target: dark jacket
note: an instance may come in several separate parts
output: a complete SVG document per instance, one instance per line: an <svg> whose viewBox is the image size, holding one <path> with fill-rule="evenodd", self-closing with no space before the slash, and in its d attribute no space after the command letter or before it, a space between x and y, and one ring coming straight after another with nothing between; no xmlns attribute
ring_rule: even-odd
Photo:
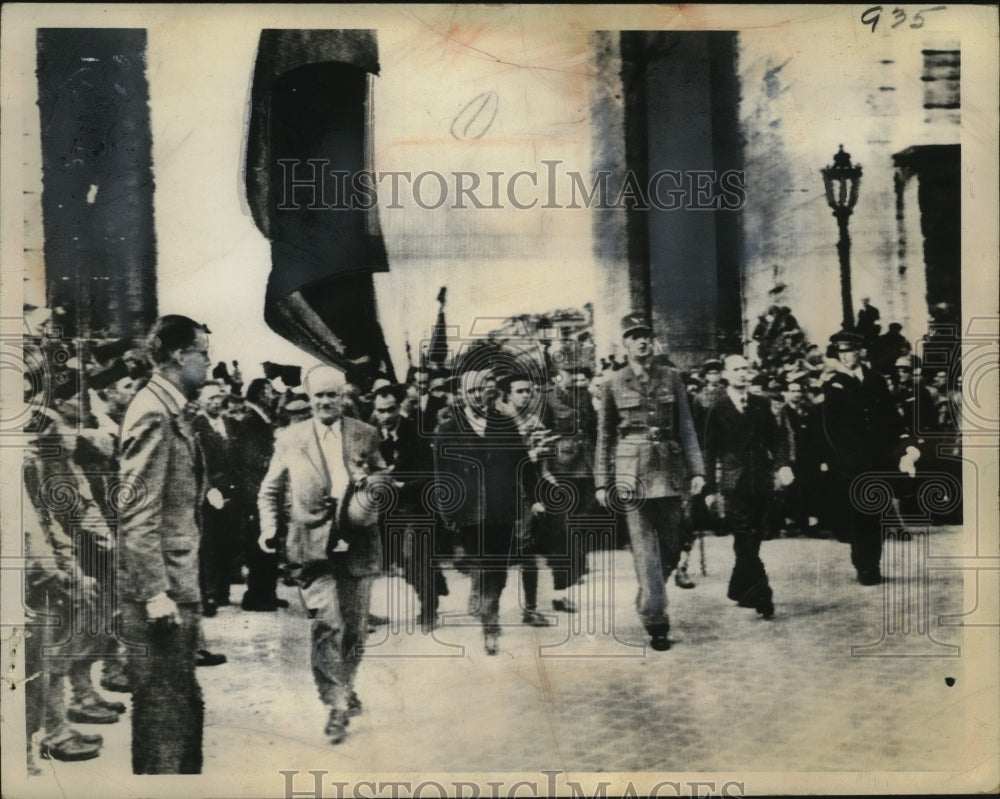
<svg viewBox="0 0 1000 799"><path fill-rule="evenodd" d="M790 465L788 437L775 418L768 399L748 394L746 411L742 413L738 411L727 391L721 391L706 416L705 438L706 486L709 493L737 494L767 498L773 490L774 473L781 467Z"/></svg>

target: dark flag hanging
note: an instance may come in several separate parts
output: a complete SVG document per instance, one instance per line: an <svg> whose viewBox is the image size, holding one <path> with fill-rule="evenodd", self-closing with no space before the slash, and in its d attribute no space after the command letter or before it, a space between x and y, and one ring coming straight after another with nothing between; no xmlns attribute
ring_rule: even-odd
<svg viewBox="0 0 1000 799"><path fill-rule="evenodd" d="M437 318L429 345L427 359L438 367L443 367L448 356L448 347L445 315L446 287L442 287L437 297L439 308Z"/></svg>
<svg viewBox="0 0 1000 799"><path fill-rule="evenodd" d="M377 312L372 274L389 269L371 177L371 80L379 72L376 33L369 30L264 30L260 36L253 79L246 160L247 196L256 225L271 242L272 267L265 299L265 320L272 329L308 353L342 369L361 382L380 372L395 378Z"/></svg>

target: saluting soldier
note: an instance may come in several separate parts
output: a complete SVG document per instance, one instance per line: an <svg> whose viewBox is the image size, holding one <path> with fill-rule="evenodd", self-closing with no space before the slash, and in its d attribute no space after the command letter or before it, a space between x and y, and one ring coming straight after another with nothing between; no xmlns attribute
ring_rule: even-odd
<svg viewBox="0 0 1000 799"><path fill-rule="evenodd" d="M595 478L597 501L603 506L621 504L626 518L638 583L637 610L655 650L669 650L666 580L677 565L682 547L685 523L681 497L686 490L698 495L704 486L704 465L683 383L677 370L653 359L652 328L643 313L631 313L622 319L622 337L630 362L604 382L599 416Z"/></svg>

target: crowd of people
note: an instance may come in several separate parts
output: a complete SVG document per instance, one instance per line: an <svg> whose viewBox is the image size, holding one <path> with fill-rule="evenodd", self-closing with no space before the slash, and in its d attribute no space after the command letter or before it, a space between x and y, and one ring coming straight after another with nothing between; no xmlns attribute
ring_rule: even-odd
<svg viewBox="0 0 1000 799"><path fill-rule="evenodd" d="M383 375L361 386L328 365L243 384L239 366L210 368L209 330L184 316L161 317L141 348L130 342L67 342L44 331L26 344L25 400L32 409L33 451L25 465L26 609L38 632L28 647L28 669L43 676L28 684L29 768L38 732L40 757L75 760L99 756L102 736L80 733L70 723L115 723L127 709L92 686L93 663L102 661L102 689L132 692L133 768L136 773L200 773L203 703L194 668L226 661L208 649L199 621L231 602L232 585L242 585L241 610L272 613L289 606L277 593L279 580L301 588L302 612L312 620L312 673L330 716L324 733L333 744L345 739L350 718L364 709L353 687L367 632L386 621L368 611L373 580L395 573L412 586L419 626L427 632L439 625L438 600L450 592L447 569L468 578L468 613L480 621L485 653L499 652L501 597L513 568L521 584L521 624L549 627L556 613L578 613L569 589L586 579L588 553L601 546L630 548L638 582L637 613L655 651L670 649L667 584L696 588L689 560L694 542L707 530L733 537L735 561L727 596L769 620L776 612L760 549L764 538L805 534L848 542L860 584L879 584L883 528L917 495L922 475L958 469L946 456L960 443L960 381L924 366L897 329L890 349L864 337L865 325L833 334L826 350L809 344L788 308L773 307L753 333L755 358L731 352L686 372L674 367L642 313L624 317L621 332L627 358L598 365L548 357L547 347L482 347L459 353L451 367L414 364L400 384ZM876 511L850 498L864 475L888 470L902 475L889 507ZM552 595L540 601L540 574L551 570ZM148 657L130 657L135 647L147 647Z"/></svg>

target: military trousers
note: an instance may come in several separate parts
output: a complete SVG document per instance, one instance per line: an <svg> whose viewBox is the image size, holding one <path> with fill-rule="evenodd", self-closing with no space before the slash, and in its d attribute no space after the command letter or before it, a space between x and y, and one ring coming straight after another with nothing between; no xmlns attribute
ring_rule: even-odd
<svg viewBox="0 0 1000 799"><path fill-rule="evenodd" d="M679 561L685 530L681 496L645 499L639 506L628 511L626 517L638 587L636 602L637 611L646 631L651 635L667 634L668 628L666 582Z"/></svg>

